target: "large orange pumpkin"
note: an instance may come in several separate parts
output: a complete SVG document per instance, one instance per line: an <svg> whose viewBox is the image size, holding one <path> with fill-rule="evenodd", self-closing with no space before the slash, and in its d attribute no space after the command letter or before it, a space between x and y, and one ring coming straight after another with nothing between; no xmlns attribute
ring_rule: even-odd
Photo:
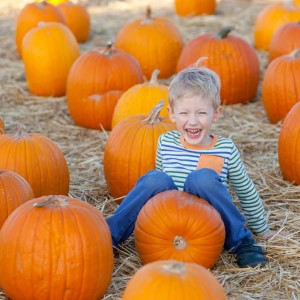
<svg viewBox="0 0 300 300"><path fill-rule="evenodd" d="M155 299L164 300L226 300L226 295L224 289L210 271L199 265L194 263L185 263L172 260L163 260L150 263L141 267L130 279L125 289L122 300L151 300Z"/></svg>
<svg viewBox="0 0 300 300"><path fill-rule="evenodd" d="M16 134L8 134L0 135L0 169L10 170L19 174L27 180L33 190L36 197L52 194L62 194L67 195L69 191L69 172L67 164L63 154L57 145L51 140L39 134L30 134L24 133L20 127Z"/></svg>
<svg viewBox="0 0 300 300"><path fill-rule="evenodd" d="M64 17L59 9L53 5L45 1L39 3L35 2L27 4L20 12L17 19L15 38L16 43L19 54L22 55L22 42L23 38L28 31L33 28L37 26L39 22L59 22L65 24L65 20Z"/></svg>
<svg viewBox="0 0 300 300"><path fill-rule="evenodd" d="M0 118L0 134L3 134L4 132L4 122L2 118Z"/></svg>
<svg viewBox="0 0 300 300"><path fill-rule="evenodd" d="M300 48L300 23L299 21L297 22L290 22L283 25L276 30L274 35L271 41L269 52L269 62L270 62L277 57L282 55L291 53L294 49L299 48Z"/></svg>
<svg viewBox="0 0 300 300"><path fill-rule="evenodd" d="M119 122L127 117L138 114L149 114L152 108L162 99L168 100L168 86L159 83L157 79L157 75L159 74L159 70L154 70L152 74L151 81L135 85L127 90L122 96L119 100L116 106L113 114L112 123L112 128ZM161 117L168 117L167 105L167 101L166 101L160 113Z"/></svg>
<svg viewBox="0 0 300 300"><path fill-rule="evenodd" d="M280 56L273 60L267 68L265 72L262 84L262 99L265 111L268 118L271 123L276 123L285 118L286 115L296 102L300 101L300 48L295 50L291 54Z"/></svg>
<svg viewBox="0 0 300 300"><path fill-rule="evenodd" d="M175 125L167 118L160 118L159 113L163 105L163 100L150 112L149 116L145 115L134 115L127 118L122 121L115 126L108 137L104 153L104 172L106 181L111 195L116 198L124 196L132 189L138 179L148 171L155 168L156 149L159 136L167 131L175 129Z"/></svg>
<svg viewBox="0 0 300 300"><path fill-rule="evenodd" d="M28 201L21 205L7 218L0 232L0 278L1 286L9 298L16 300L30 300L34 299L45 300L51 299L55 300L62 299L70 300L79 299L97 300L102 298L108 287L112 278L113 264L112 241L107 223L99 211L91 205L83 201L65 196L45 196Z"/></svg>
<svg viewBox="0 0 300 300"><path fill-rule="evenodd" d="M159 78L168 78L176 72L176 65L183 46L183 41L180 33L173 23L164 18L157 18L152 17L150 7L147 10L146 18L135 20L125 25L118 33L115 42L115 46L133 55L139 62L145 76L149 79L153 71L156 69L160 69Z"/></svg>
<svg viewBox="0 0 300 300"><path fill-rule="evenodd" d="M214 14L216 9L216 0L174 0L175 10L177 15L182 16L190 16L206 14Z"/></svg>
<svg viewBox="0 0 300 300"><path fill-rule="evenodd" d="M83 43L84 42L88 39L90 32L90 16L86 8L86 7L79 3L73 3L69 1L58 5L58 7L64 16L67 25L74 35L79 43Z"/></svg>
<svg viewBox="0 0 300 300"><path fill-rule="evenodd" d="M292 1L289 1L284 1L272 3L268 5L260 12L255 21L254 28L254 40L255 46L258 50L262 50L269 51L270 44L274 34L279 27L286 23L300 20L300 5L294 5Z"/></svg>
<svg viewBox="0 0 300 300"><path fill-rule="evenodd" d="M225 230L223 222L219 214L213 206L209 205L206 201L188 193L176 190L170 190L158 194L151 198L142 209L139 214L135 226L135 245L140 258L144 264L158 260L163 260L172 259L187 262L194 262L208 268L213 267L219 258L222 251L225 239Z"/></svg>
<svg viewBox="0 0 300 300"><path fill-rule="evenodd" d="M71 67L80 54L79 46L73 34L65 25L55 22L51 22L47 23L39 23L38 27L32 29L27 33L23 39L22 48L22 56L25 67L26 78L28 87L32 94L40 96L51 96L55 97L65 95L66 91L67 78Z"/></svg>
<svg viewBox="0 0 300 300"><path fill-rule="evenodd" d="M69 112L75 123L86 128L111 130L111 125L113 113L118 100L127 89L136 84L143 82L143 76L141 68L139 64L135 58L129 54L119 49L113 49L111 43L105 48L97 48L89 51L79 57L71 68L67 83L67 97Z"/></svg>
<svg viewBox="0 0 300 300"><path fill-rule="evenodd" d="M278 153L279 165L283 175L284 179L294 183L296 185L300 185L300 121L300 102L298 101L292 108L288 113L284 120L280 130L280 133L278 141Z"/></svg>
<svg viewBox="0 0 300 300"><path fill-rule="evenodd" d="M4 222L11 213L19 206L29 200L34 199L34 194L32 189L28 182L22 177L16 173L11 171L5 170L0 170L0 229Z"/></svg>
<svg viewBox="0 0 300 300"><path fill-rule="evenodd" d="M229 34L233 29L233 27L224 27L219 32L202 34L189 41L184 47L178 62L177 68L178 72L187 67L196 63L200 57L209 57L204 63L219 75L221 80L221 103L226 104L247 103L255 97L259 80L260 72L258 58L254 49L250 44L241 38Z"/></svg>

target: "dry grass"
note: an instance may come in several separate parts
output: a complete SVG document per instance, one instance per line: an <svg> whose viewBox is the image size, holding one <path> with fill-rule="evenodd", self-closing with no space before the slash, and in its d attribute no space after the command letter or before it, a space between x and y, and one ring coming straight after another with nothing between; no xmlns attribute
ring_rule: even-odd
<svg viewBox="0 0 300 300"><path fill-rule="evenodd" d="M266 267L254 269L239 269L234 262L234 257L224 252L212 272L225 288L228 299L300 299L300 236L299 232L300 224L300 188L282 180L277 158L277 141L281 123L272 126L268 121L262 106L259 87L257 98L247 105L237 105L224 107L223 117L215 129L219 134L232 137L240 150L247 169L263 200L271 228L277 230L288 230L292 233L284 238L278 235L267 241L258 238L259 243L265 247L268 263ZM43 98L30 95L27 88L23 64L16 51L14 36L16 17L26 0L14 1L0 0L0 115L5 121L7 133L14 133L17 123L21 123L31 132L40 133L54 140L65 154L71 174L70 194L94 205L106 216L112 214L117 205L108 193L103 172L103 153L107 136L104 132L86 129L75 126L68 112L65 97L57 98ZM152 0L151 4L154 16L164 16L176 23L186 42L200 33L219 29L223 25L236 25L235 34L253 43L253 25L258 12L272 0L223 0L218 3L218 15L185 19L177 17L174 12L172 0ZM85 1L92 18L92 34L90 40L81 46L83 52L95 47L105 45L107 41L113 40L121 26L127 22L143 15L147 1L130 0L126 1L92 1ZM134 248L133 237L126 242L119 258L115 260L115 268L111 284L104 299L120 299L128 280L142 266ZM266 66L266 53L257 51L260 61L262 76ZM7 299L2 292L0 299Z"/></svg>

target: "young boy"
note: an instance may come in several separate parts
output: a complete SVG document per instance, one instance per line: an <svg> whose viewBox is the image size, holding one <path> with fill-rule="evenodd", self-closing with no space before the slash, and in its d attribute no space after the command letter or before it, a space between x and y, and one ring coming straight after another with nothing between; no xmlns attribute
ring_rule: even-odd
<svg viewBox="0 0 300 300"><path fill-rule="evenodd" d="M117 247L129 237L133 231L138 214L147 201L157 193L172 189L179 189L207 200L220 214L225 226L226 235L224 248L236 254L237 264L241 267L253 267L267 264L262 248L256 244L250 230L245 227L245 220L234 204L229 193L228 188L230 182L239 199L248 225L255 233L267 238L273 234L268 228L263 205L255 188L248 176L241 160L239 152L231 139L211 134L211 125L218 121L221 113L220 98L220 81L216 73L204 67L192 67L179 72L172 81L169 88L169 118L176 123L177 130L168 132L159 137L156 159L156 169L148 172L138 180L135 186L128 194L112 216L106 219L110 228L114 246Z"/></svg>

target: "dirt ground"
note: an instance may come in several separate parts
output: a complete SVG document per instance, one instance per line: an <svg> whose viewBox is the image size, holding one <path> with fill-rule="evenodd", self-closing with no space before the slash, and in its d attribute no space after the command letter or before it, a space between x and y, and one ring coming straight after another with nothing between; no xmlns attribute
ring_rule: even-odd
<svg viewBox="0 0 300 300"><path fill-rule="evenodd" d="M211 271L224 288L228 299L272 299L295 300L300 299L300 223L299 212L300 188L283 180L278 163L277 144L281 123L274 125L270 124L265 114L261 99L261 79L257 95L250 104L225 106L221 120L214 130L217 134L233 138L240 151L249 175L253 180L264 203L271 229L281 231L288 230L290 234L284 237L277 235L268 241L258 238L258 242L265 248L268 263L266 267L251 269L238 269L233 257L224 251L217 264ZM19 12L28 1L23 0L9 1L0 0L0 117L4 118L6 134L15 132L17 123L21 123L29 132L40 133L52 139L64 153L69 167L71 176L70 195L88 202L98 208L105 217L111 215L116 207L115 200L109 195L103 172L103 154L108 133L76 126L69 114L65 97L51 98L35 97L28 92L23 64L16 50L14 38L16 19ZM104 46L109 41L113 41L121 27L130 21L143 16L147 5L151 5L154 17L165 17L175 23L186 42L202 33L217 31L223 26L232 25L236 28L232 34L243 38L253 45L253 25L258 14L265 6L274 1L268 0L219 0L216 15L182 18L176 16L172 0L141 1L137 0L120 1L108 0L82 0L91 16L92 26L90 39L80 46L82 53L99 46ZM120 299L128 281L142 265L136 252L132 236L125 244L118 259L115 259L115 268L112 280L104 299ZM267 52L257 51L260 64L262 80L267 64ZM8 299L2 291L0 299Z"/></svg>

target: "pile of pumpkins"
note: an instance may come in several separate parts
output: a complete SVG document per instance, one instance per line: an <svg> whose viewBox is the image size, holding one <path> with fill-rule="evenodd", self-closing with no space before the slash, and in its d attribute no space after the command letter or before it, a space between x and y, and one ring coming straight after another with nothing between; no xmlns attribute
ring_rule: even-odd
<svg viewBox="0 0 300 300"><path fill-rule="evenodd" d="M29 92L45 98L66 96L70 115L76 124L85 128L111 131L107 140L104 156L104 171L110 194L119 199L126 195L141 175L155 167L155 152L159 135L175 128L168 118L167 106L168 86L159 82L159 79L168 79L181 70L196 63L200 57L207 57L203 64L217 73L222 81L221 96L223 105L246 104L256 96L260 75L260 68L256 50L269 51L269 63L263 76L262 99L267 117L272 124L283 121L278 142L278 156L283 178L300 185L299 144L300 94L300 5L299 0L279 2L267 6L257 18L254 28L254 48L246 40L234 35L232 26L222 28L217 32L201 34L184 44L182 36L174 24L165 18L152 17L151 8L147 8L144 17L133 21L121 28L113 43L81 53L79 44L87 41L90 36L90 15L83 5L60 0L51 0L27 4L18 15L16 31L16 46L24 65ZM108 227L101 213L89 204L69 196L69 172L67 163L62 152L54 142L42 135L27 133L20 127L15 134L4 134L4 122L0 118L0 200L2 209L0 217L0 285L11 299L98 299L104 296L110 284L113 272L112 243ZM162 297L161 283L166 287L173 281L184 285L200 299L226 299L224 290L208 270L215 265L221 253L225 237L224 225L219 215L206 201L179 191L167 191L154 197L144 207L138 217L135 230L136 249L144 265L130 280L122 299L150 299L156 291ZM183 17L205 14L214 14L217 6L215 0L206 0L204 5L187 5L187 1L174 0L174 7L178 16ZM175 222L179 213L184 219L192 216L189 210L198 211L197 216L201 230L196 237L182 234L183 229ZM157 235L155 230L149 236L149 228L157 228L156 222L165 223L164 214L156 214L166 208L175 218L168 221L168 226ZM183 299L182 290L165 288L173 293L164 295L165 299ZM179 232L166 244L171 229ZM156 247L149 247L149 238L156 241ZM135 286L140 286L138 295Z"/></svg>

